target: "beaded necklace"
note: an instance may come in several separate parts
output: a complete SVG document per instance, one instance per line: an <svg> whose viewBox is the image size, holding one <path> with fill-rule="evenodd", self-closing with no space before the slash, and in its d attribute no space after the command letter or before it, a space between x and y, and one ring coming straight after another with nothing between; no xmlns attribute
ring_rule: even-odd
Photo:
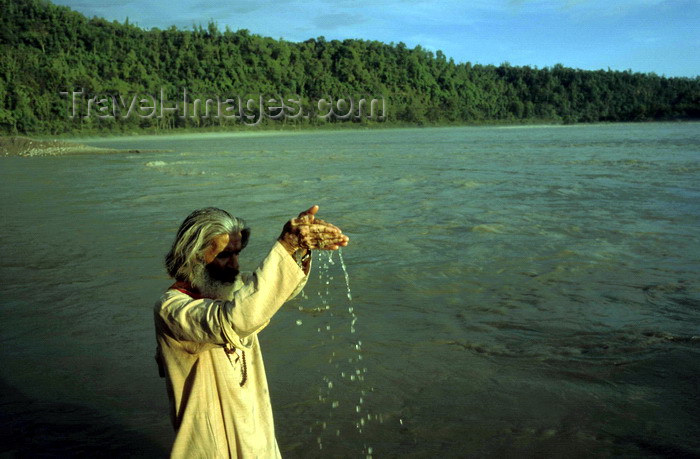
<svg viewBox="0 0 700 459"><path fill-rule="evenodd" d="M246 362L245 351L241 349L241 356L240 354L241 366L242 378L239 384L242 388L247 380L247 366ZM227 355L229 360L233 365L233 361L231 361L231 355L234 354L238 355L236 351L237 350L234 346L229 343L224 345L224 351Z"/></svg>

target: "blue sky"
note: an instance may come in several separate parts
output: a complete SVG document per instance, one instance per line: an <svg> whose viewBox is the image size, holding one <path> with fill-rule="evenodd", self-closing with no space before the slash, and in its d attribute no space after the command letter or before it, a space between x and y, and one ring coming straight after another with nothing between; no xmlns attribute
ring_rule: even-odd
<svg viewBox="0 0 700 459"><path fill-rule="evenodd" d="M540 68L557 64L589 70L606 69L651 72L668 76L699 76L700 70L700 0L401 0L220 0L216 2L200 0L167 1L125 0L53 0L57 4L65 5L90 17L97 16L122 22L126 19L144 28L176 26L189 29L195 24L206 25L212 19L222 30L228 25L232 30L247 29L256 34L293 41L300 41L321 36L330 39L356 38L398 43L403 42L411 48L417 45L433 51L440 50L456 61L498 65L506 61L515 66L528 65Z"/></svg>

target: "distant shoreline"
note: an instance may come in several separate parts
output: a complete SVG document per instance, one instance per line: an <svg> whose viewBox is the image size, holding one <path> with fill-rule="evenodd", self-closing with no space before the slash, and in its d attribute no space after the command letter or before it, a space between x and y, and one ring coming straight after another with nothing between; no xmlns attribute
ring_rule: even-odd
<svg viewBox="0 0 700 459"><path fill-rule="evenodd" d="M627 122L564 123L541 120L526 123L498 121L493 122L442 124L388 123L360 124L348 123L319 126L301 126L278 128L270 125L252 128L183 128L157 131L151 129L124 131L92 131L65 133L52 136L38 134L34 137L20 136L0 136L0 156L30 157L39 156L64 156L86 154L119 154L129 153L133 154L167 152L171 150L131 149L120 149L96 147L84 144L93 140L116 139L149 139L164 136L190 137L204 134L218 136L247 137L316 132L332 132L374 130L468 127L524 128L567 127L599 125L665 123L698 123L700 120L691 119Z"/></svg>
<svg viewBox="0 0 700 459"><path fill-rule="evenodd" d="M86 139L91 138L100 139L109 138L148 137L201 134L202 133L228 135L238 134L253 135L262 135L271 133L280 134L317 131L321 132L353 130L375 130L417 128L474 127L515 127L548 126L604 125L619 124L670 123L700 122L700 119L692 118L663 119L639 121L608 121L565 123L560 120L534 119L524 120L494 120L466 123L462 122L446 123L415 123L391 121L387 122L361 123L346 122L342 123L330 123L318 125L304 124L282 124L273 123L254 126L243 126L239 125L227 126L193 127L184 127L172 129L156 129L152 128L121 130L88 130L72 131L51 135L39 132L23 134L39 140L66 139Z"/></svg>

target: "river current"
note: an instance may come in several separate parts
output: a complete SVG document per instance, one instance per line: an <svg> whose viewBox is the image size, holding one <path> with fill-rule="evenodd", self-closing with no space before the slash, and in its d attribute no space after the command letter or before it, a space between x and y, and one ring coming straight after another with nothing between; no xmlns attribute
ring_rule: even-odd
<svg viewBox="0 0 700 459"><path fill-rule="evenodd" d="M155 366L152 305L169 283L162 260L182 219L194 208L216 205L245 218L252 228L251 243L241 256L242 269L253 270L271 246L286 220L314 204L320 205L319 216L340 226L352 238L341 259L315 256L312 274L303 294L282 308L261 335L280 449L285 457L579 457L700 455L700 123L655 123L528 127L475 127L214 134L76 139L94 146L130 149L167 149L171 152L0 159L2 218L0 222L0 352L3 390L0 399L1 452L8 455L166 457L172 438L165 387Z"/></svg>

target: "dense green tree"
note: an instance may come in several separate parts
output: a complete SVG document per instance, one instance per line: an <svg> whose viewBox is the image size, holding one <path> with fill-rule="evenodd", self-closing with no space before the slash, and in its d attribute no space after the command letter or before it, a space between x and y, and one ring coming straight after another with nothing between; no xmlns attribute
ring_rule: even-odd
<svg viewBox="0 0 700 459"><path fill-rule="evenodd" d="M222 30L213 22L184 31L176 28L144 30L129 23L86 17L69 9L43 0L0 0L0 133L58 133L90 129L127 130L240 125L242 121L216 116L217 102L235 97L292 98L301 101L303 113L319 112L316 102L323 97L335 104L338 99L383 97L388 105L387 120L421 124L431 123L520 122L531 120L555 122L635 121L700 118L700 78L669 78L626 71L584 71L557 65L551 68L514 67L506 62L499 66L456 63L439 51L433 52L418 46L410 50L404 43L392 44L361 40L326 40L323 36L297 43L254 35L246 30ZM183 118L173 111L162 116L124 116L117 122L109 117L85 116L88 105L94 114L148 113L148 103L141 104L141 98L164 94L167 107L179 103L182 112L184 90L189 94L188 113L198 110L199 116ZM341 122L340 117L316 118L284 118L284 124ZM212 99L210 116L204 118L205 102L195 106L194 99ZM71 117L73 92L77 92L77 115ZM334 106L336 114L344 113L348 105Z"/></svg>

